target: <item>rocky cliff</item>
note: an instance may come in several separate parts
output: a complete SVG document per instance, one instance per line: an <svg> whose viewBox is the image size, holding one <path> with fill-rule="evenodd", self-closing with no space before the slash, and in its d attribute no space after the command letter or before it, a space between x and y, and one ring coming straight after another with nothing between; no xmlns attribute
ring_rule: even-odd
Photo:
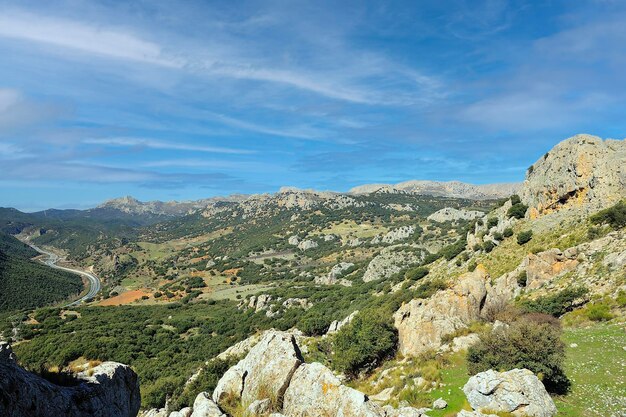
<svg viewBox="0 0 626 417"><path fill-rule="evenodd" d="M128 366L113 362L105 362L88 371L77 374L72 382L63 386L54 384L20 367L9 345L5 343L0 343L0 415L10 417L86 417L135 417L140 407L140 393L137 375Z"/></svg>
<svg viewBox="0 0 626 417"><path fill-rule="evenodd" d="M626 140L604 140L595 136L581 134L570 138L558 144L529 168L520 195L524 203L530 207L529 214L531 218L565 209L576 208L588 213L609 206L626 197Z"/></svg>

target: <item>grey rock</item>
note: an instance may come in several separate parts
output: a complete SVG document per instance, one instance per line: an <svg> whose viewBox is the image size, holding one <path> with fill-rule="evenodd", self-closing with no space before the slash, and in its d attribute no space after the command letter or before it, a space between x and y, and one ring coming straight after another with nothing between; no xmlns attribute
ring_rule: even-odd
<svg viewBox="0 0 626 417"><path fill-rule="evenodd" d="M529 216L533 218L565 209L576 209L589 212L610 206L623 198L626 187L626 140L604 140L595 136L581 134L570 138L558 144L543 157L533 164L527 173L520 195L524 203L530 207Z"/></svg>
<svg viewBox="0 0 626 417"><path fill-rule="evenodd" d="M213 399L218 405L227 398L239 399L245 404L249 404L258 399L258 395L262 392L266 395L274 398L281 399L294 373L303 361L302 357L294 336L286 332L270 331L250 350L246 357L237 364L229 369L219 381L213 393Z"/></svg>
<svg viewBox="0 0 626 417"><path fill-rule="evenodd" d="M433 409L445 409L448 405L446 401L441 398L439 398L433 402Z"/></svg>
<svg viewBox="0 0 626 417"><path fill-rule="evenodd" d="M191 407L186 407L178 411L174 411L169 414L169 417L191 417L193 411Z"/></svg>
<svg viewBox="0 0 626 417"><path fill-rule="evenodd" d="M205 392L201 392L201 393L197 395L196 399L194 400L192 417L227 417L215 403L211 398L209 394Z"/></svg>
<svg viewBox="0 0 626 417"><path fill-rule="evenodd" d="M530 371L526 369L514 369L506 372L498 372L490 370L472 376L464 386L463 390L472 408L477 411L488 410L495 412L509 412L516 416L539 417L553 417L557 412L556 406L540 380Z"/></svg>
<svg viewBox="0 0 626 417"><path fill-rule="evenodd" d="M469 272L460 276L451 288L438 292L428 299L415 299L400 307L394 314L394 325L398 329L399 351L403 356L416 356L428 350L440 348L442 337L453 333L457 330L466 327L471 322L479 319L482 304L487 295L486 282L490 279L487 272L480 264L473 272Z"/></svg>
<svg viewBox="0 0 626 417"><path fill-rule="evenodd" d="M0 407L0 415L16 417L55 417L59 416L76 417L90 416L97 417L135 417L140 409L139 385L137 375L128 366L113 362L105 362L91 369L89 373L83 372L76 375L76 386L59 386L25 370L18 365L10 346L2 341L0 345Z"/></svg>
<svg viewBox="0 0 626 417"><path fill-rule="evenodd" d="M470 220L477 218L483 217L485 213L478 211L462 209L458 209L446 207L428 216L427 219L433 221L442 223L447 221Z"/></svg>
<svg viewBox="0 0 626 417"><path fill-rule="evenodd" d="M270 399L266 399L256 400L249 405L246 410L245 415L251 417L256 417L265 416L269 414L271 410L272 405Z"/></svg>
<svg viewBox="0 0 626 417"><path fill-rule="evenodd" d="M382 410L370 401L363 393L343 385L333 374L329 369L318 363L302 364L294 373L290 384L285 393L284 400L283 413L290 417L338 416L351 417L381 417Z"/></svg>

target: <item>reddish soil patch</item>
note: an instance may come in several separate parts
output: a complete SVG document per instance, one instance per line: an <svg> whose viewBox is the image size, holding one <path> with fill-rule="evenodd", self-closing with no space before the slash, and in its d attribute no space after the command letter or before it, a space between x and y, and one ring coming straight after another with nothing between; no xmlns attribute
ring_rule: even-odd
<svg viewBox="0 0 626 417"><path fill-rule="evenodd" d="M131 303L145 295L150 296L151 294L145 291L141 290L134 290L132 291L128 291L124 293L114 297L104 300L99 303L100 306L114 306L127 304Z"/></svg>

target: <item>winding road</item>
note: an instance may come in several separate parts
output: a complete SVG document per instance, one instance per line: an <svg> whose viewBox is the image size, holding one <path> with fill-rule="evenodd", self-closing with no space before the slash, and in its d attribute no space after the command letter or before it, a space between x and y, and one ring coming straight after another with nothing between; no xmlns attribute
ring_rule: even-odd
<svg viewBox="0 0 626 417"><path fill-rule="evenodd" d="M101 288L101 283L98 277L92 273L80 270L60 266L56 264L60 259L59 256L51 252L42 249L32 244L28 243L33 249L42 254L48 256L48 259L41 261L49 267L80 275L86 278L89 283L89 290L85 295L74 301L64 306L65 307L70 307L78 305L96 296Z"/></svg>

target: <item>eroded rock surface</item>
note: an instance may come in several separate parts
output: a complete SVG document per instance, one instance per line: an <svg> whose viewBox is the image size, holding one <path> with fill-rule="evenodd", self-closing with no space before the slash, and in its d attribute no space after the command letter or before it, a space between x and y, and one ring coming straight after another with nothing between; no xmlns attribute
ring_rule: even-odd
<svg viewBox="0 0 626 417"><path fill-rule="evenodd" d="M526 369L515 369L505 372L498 372L491 370L480 373L470 378L463 388L468 401L474 410L479 411L488 410L492 412L508 412L516 416L539 417L553 417L557 412L556 406L540 380L530 371Z"/></svg>
<svg viewBox="0 0 626 417"><path fill-rule="evenodd" d="M82 372L76 375L75 386L59 386L21 368L17 363L10 346L2 341L0 345L0 415L15 417L82 417L86 416L101 417L135 417L140 407L140 393L137 375L128 366L113 362L105 362L90 370L89 374Z"/></svg>
<svg viewBox="0 0 626 417"><path fill-rule="evenodd" d="M474 271L461 275L452 288L438 292L428 299L415 299L404 305L394 314L395 326L398 330L399 348L400 353L405 356L414 356L431 349L438 349L441 345L441 340L443 336L454 333L458 329L465 327L471 322L480 318L480 312L487 294L486 285L489 276L485 268L480 265Z"/></svg>
<svg viewBox="0 0 626 417"><path fill-rule="evenodd" d="M626 140L604 140L595 136L580 134L559 143L530 167L520 195L525 204L529 205L531 218L568 208L575 208L588 212L607 207L624 198L623 191L626 187Z"/></svg>

